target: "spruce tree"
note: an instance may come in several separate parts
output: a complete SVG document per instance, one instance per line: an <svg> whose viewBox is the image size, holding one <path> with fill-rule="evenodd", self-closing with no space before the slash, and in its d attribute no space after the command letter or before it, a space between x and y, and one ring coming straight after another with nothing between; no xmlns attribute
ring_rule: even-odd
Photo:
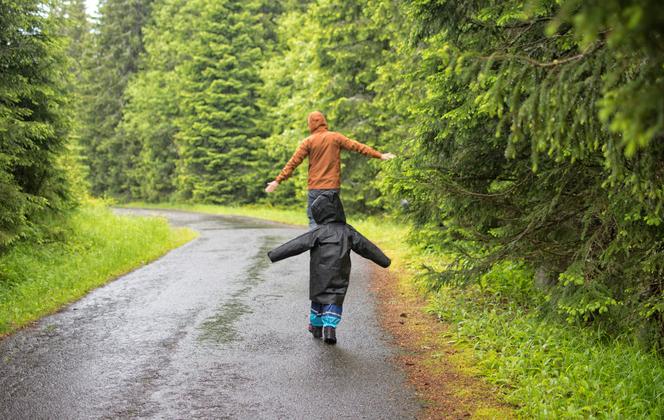
<svg viewBox="0 0 664 420"><path fill-rule="evenodd" d="M87 109L82 140L86 161L89 168L91 188L93 195L108 195L127 198L131 187L130 180L127 175L135 164L141 146L117 131L125 103L125 89L130 79L137 71L139 56L143 52L142 29L149 17L152 0L106 0L99 5L99 22L95 31L94 47L95 51L88 65L90 80L87 86Z"/></svg>
<svg viewBox="0 0 664 420"><path fill-rule="evenodd" d="M83 161L83 153L80 142L81 134L83 127L82 123L86 111L84 99L86 92L85 87L90 77L86 70L86 60L90 60L91 48L91 23L87 15L84 0L63 0L50 12L60 20L60 34L66 45L66 53L68 61L68 71L69 75L66 88L70 113L72 115L69 139L66 146L67 150L62 157L61 162L70 181L72 194L80 198L86 196L89 192L89 185L87 181L87 171Z"/></svg>
<svg viewBox="0 0 664 420"><path fill-rule="evenodd" d="M373 19L374 8L357 1L311 2L308 7L292 7L279 21L280 44L275 55L265 65L262 73L265 83L263 94L274 131L266 142L269 146L267 160L272 166L272 177L288 159L301 139L309 134L306 129L306 115L313 110L323 111L328 117L331 129L384 150L383 140L385 129L380 126L386 118L373 102L376 94L371 85L377 80L377 70L389 45L390 35L383 22ZM353 153L344 153L342 186L345 205L352 211L365 213L382 208L377 187L380 164ZM294 179L280 187L268 201L282 203L295 195L301 202L306 191L306 170L299 170Z"/></svg>
<svg viewBox="0 0 664 420"><path fill-rule="evenodd" d="M318 46L316 34L320 33L321 27L308 10L299 4L287 7L277 21L277 44L271 56L263 62L261 72L263 83L260 93L261 107L267 122L266 126L270 129L269 136L263 140L259 155L263 166L259 169L263 185L272 180L291 156L302 139L309 135L306 119L309 112L320 109L326 110L329 98L318 96L320 89L325 83L325 77L317 63L317 51ZM276 205L292 205L306 203L307 177L307 170L299 169L288 182L283 183L276 191L264 197L266 202Z"/></svg>
<svg viewBox="0 0 664 420"><path fill-rule="evenodd" d="M178 130L176 122L180 115L180 67L191 57L187 44L194 29L189 23L195 16L192 11L185 8L187 0L163 0L155 3L151 21L146 27L144 33L145 52L141 59L140 69L135 78L130 81L125 93L127 103L124 109L121 131L127 142L140 145L140 150L134 165L126 175L132 180L130 193L132 198L156 202L169 200L175 192L175 169L178 157L175 141L175 136Z"/></svg>
<svg viewBox="0 0 664 420"><path fill-rule="evenodd" d="M38 227L40 217L44 212L56 210L64 206L68 198L67 187L63 172L56 162L63 150L68 128L67 124L65 86L66 62L64 58L62 43L58 36L57 20L50 17L43 2L23 0L19 1L5 1L0 4L0 95L0 198L0 250L8 245L31 227Z"/></svg>
<svg viewBox="0 0 664 420"><path fill-rule="evenodd" d="M178 162L178 189L181 197L199 202L224 203L237 203L250 201L262 187L255 176L256 152L259 140L266 130L260 123L261 115L257 100L260 85L259 68L263 55L264 28L257 13L259 2L199 0L188 2L186 8L192 11L183 16L194 15L187 23L193 30L187 46L192 58L181 65L181 115L177 122L179 130L176 139L180 158Z"/></svg>
<svg viewBox="0 0 664 420"><path fill-rule="evenodd" d="M383 61L383 57L390 47L390 40L393 36L386 26L374 19L374 10L363 1L341 1L334 0L319 3L311 9L312 17L318 22L321 29L317 36L317 61L328 82L321 87L318 97L331 99L327 108L327 113L333 125L332 130L343 132L349 137L370 145L381 151L387 151L382 143L383 131L393 128L383 124L390 117L384 114L384 110L377 107L374 101L376 95L373 86L377 79L377 70ZM344 201L351 211L366 213L380 211L382 207L378 187L380 163L376 161L354 153L345 153L342 160L344 166L342 184Z"/></svg>
<svg viewBox="0 0 664 420"><path fill-rule="evenodd" d="M85 5L85 0L61 0L58 8L53 11L61 21L61 35L65 38L67 55L70 59L69 64L69 72L72 77L70 89L74 95L81 95L74 90L85 83L85 77L84 73L85 61L90 52L91 23L87 15Z"/></svg>

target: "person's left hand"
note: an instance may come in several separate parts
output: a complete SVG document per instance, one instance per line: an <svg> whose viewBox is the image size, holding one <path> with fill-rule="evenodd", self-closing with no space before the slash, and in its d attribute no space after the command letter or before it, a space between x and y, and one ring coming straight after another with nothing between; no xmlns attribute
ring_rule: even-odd
<svg viewBox="0 0 664 420"><path fill-rule="evenodd" d="M268 183L265 189L266 192L269 193L273 192L279 186L279 182L277 181L273 181L269 183Z"/></svg>

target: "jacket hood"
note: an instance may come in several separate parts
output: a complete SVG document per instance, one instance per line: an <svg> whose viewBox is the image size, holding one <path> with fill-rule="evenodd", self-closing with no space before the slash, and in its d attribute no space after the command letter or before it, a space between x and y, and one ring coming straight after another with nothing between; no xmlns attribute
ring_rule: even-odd
<svg viewBox="0 0 664 420"><path fill-rule="evenodd" d="M316 223L320 225L335 222L345 223L346 219L342 203L340 199L339 194L335 191L325 191L315 199L311 206L312 215Z"/></svg>
<svg viewBox="0 0 664 420"><path fill-rule="evenodd" d="M322 128L326 129L328 128L327 123L325 117L322 113L318 111L314 111L309 114L307 120L310 133L313 133L318 130Z"/></svg>

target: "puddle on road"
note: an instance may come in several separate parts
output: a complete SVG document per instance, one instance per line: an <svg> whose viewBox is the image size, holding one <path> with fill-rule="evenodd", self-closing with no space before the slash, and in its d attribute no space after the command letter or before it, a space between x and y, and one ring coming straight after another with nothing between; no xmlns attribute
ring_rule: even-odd
<svg viewBox="0 0 664 420"><path fill-rule="evenodd" d="M199 337L200 340L207 341L213 341L222 344L226 344L238 340L238 333L234 325L237 320L246 314L252 313L251 309L238 298L234 297L222 305L218 313L212 317L203 322L200 327L203 331Z"/></svg>
<svg viewBox="0 0 664 420"><path fill-rule="evenodd" d="M267 252L279 244L281 239L273 236L266 236L262 238L262 243L257 252L251 257L249 266L243 278L235 282L244 286L231 295L229 299L222 304L215 315L203 321L199 327L202 331L199 337L200 341L210 341L221 344L227 344L236 341L240 339L238 330L236 326L237 321L244 315L254 313L249 304L257 304L254 300L250 303L245 302L250 291L265 280L262 273L269 267L270 263Z"/></svg>
<svg viewBox="0 0 664 420"><path fill-rule="evenodd" d="M264 281L262 274L269 266L271 263L266 254L280 243L280 238L272 236L267 236L263 238L263 242L257 253L251 258L251 264L246 274L246 279L240 283L250 286L249 290Z"/></svg>

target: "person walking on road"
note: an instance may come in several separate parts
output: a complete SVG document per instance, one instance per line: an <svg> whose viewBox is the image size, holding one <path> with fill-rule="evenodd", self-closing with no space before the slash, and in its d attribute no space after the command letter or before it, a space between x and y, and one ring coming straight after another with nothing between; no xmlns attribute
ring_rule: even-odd
<svg viewBox="0 0 664 420"><path fill-rule="evenodd" d="M314 200L322 193L331 190L340 193L341 175L341 164L340 153L342 149L357 152L367 156L384 160L388 160L396 157L391 153L381 153L366 145L350 139L339 133L328 130L328 126L324 115L317 110L308 115L308 125L311 135L302 141L297 149L275 180L267 184L265 191L269 193L274 191L280 183L289 178L295 169L307 157L309 158L308 179L308 196L307 213L310 228L316 227L316 223L311 213L311 206Z"/></svg>
<svg viewBox="0 0 664 420"><path fill-rule="evenodd" d="M343 206L337 192L328 190L320 194L311 205L311 211L317 226L307 232L268 252L268 256L273 263L311 250L310 259L310 283L309 290L311 305L308 329L315 338L323 338L326 344L333 344L337 342L336 329L341 319L342 307L349 284L351 265L350 254L351 250L383 267L389 267L391 260L378 247L367 239L346 222Z"/></svg>

